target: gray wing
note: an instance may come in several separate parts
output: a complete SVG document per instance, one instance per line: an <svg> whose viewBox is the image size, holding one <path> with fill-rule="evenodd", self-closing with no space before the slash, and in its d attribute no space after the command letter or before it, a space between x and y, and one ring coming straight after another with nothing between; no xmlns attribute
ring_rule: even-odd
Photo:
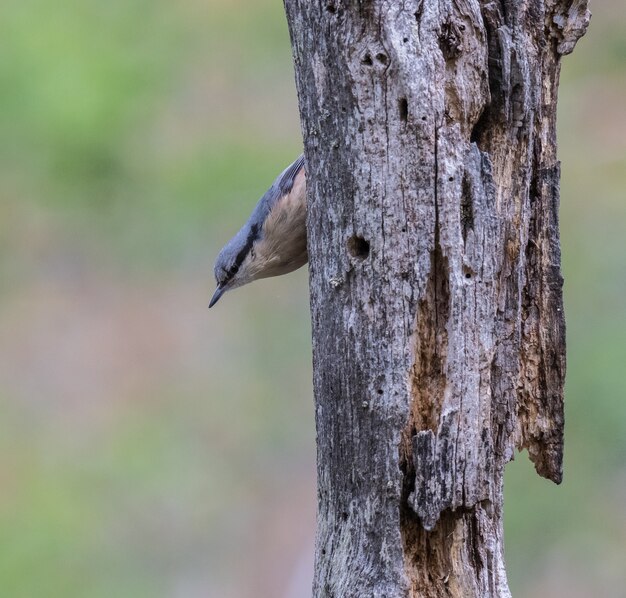
<svg viewBox="0 0 626 598"><path fill-rule="evenodd" d="M260 233L263 223L274 206L280 197L290 192L293 186L296 176L304 166L304 156L302 154L278 176L268 190L260 199L250 217L250 224L256 228L257 233Z"/></svg>

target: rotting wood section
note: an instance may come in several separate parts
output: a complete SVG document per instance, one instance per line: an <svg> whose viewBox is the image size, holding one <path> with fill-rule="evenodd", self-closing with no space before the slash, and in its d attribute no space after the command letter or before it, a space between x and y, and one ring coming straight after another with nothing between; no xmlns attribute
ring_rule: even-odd
<svg viewBox="0 0 626 598"><path fill-rule="evenodd" d="M565 355L558 225L559 167L556 156L556 104L560 55L570 52L587 27L589 16L585 0L472 1L285 0L293 47L306 156L309 197L308 222L318 458L318 517L314 596L330 598L375 597L509 597L503 558L502 517L502 475L515 449L527 448L539 474L561 481Z"/></svg>

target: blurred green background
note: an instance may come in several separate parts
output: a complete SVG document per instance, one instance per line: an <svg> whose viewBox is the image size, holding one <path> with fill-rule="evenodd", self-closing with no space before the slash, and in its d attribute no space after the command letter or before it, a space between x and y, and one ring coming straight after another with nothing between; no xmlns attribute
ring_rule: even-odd
<svg viewBox="0 0 626 598"><path fill-rule="evenodd" d="M238 227L277 172L300 152L301 142L288 36L281 2L265 0L80 0L5 0L0 7L0 279L0 596L10 598L56 597L297 598L309 595L315 504L314 443L307 278L305 270L234 293L210 313L205 308L213 290L212 263L220 247ZM562 232L569 348L565 480L559 488L536 476L524 454L510 465L506 482L507 563L514 597L622 597L626 595L626 172L626 15L621 0L597 2L591 30L564 64L560 98L560 156L563 161Z"/></svg>

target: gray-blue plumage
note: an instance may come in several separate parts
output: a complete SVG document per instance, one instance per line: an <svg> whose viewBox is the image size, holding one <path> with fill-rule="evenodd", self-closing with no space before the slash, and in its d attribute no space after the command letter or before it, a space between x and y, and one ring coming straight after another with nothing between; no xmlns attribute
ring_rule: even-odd
<svg viewBox="0 0 626 598"><path fill-rule="evenodd" d="M210 306L214 305L224 292L260 278L277 275L291 271L306 263L306 231L305 226L306 204L304 162L304 156L301 155L277 177L270 188L260 199L246 223L224 247L217 258L214 271L218 287L211 301Z"/></svg>
<svg viewBox="0 0 626 598"><path fill-rule="evenodd" d="M295 178L298 173L304 166L304 155L301 155L276 178L272 185L268 190L261 198L257 204L250 217L248 223L252 225L256 225L261 226L276 203L281 197L287 194L292 190Z"/></svg>

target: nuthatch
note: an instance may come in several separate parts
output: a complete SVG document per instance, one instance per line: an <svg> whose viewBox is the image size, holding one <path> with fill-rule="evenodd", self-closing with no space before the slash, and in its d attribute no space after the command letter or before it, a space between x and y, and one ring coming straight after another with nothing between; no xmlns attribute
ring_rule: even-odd
<svg viewBox="0 0 626 598"><path fill-rule="evenodd" d="M209 304L210 309L226 291L242 286L258 279L285 274L295 270L307 262L306 221L306 178L304 166L304 157L302 155L278 176L268 191L262 196L248 220L235 236L226 244L217 257L214 269L217 288Z"/></svg>

